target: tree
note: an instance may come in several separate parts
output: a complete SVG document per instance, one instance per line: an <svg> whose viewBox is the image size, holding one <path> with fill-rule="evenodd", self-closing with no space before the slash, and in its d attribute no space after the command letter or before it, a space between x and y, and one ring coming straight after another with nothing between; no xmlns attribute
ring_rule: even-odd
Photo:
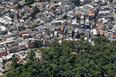
<svg viewBox="0 0 116 77"><path fill-rule="evenodd" d="M19 9L22 8L22 7L19 3L17 6Z"/></svg>
<svg viewBox="0 0 116 77"><path fill-rule="evenodd" d="M72 42L73 41L68 41L64 40L61 46L60 44L59 44L57 39L54 40L50 47L47 47L39 49L42 54L42 56L41 54L42 60L40 61L34 60L35 53L32 51L28 53L28 59L29 59L27 63L19 66L15 68L13 68L9 71L7 72L6 77L43 77L115 77L116 75L116 51L116 41L111 42L106 39L107 38L101 37L99 37L94 39L95 44L93 47L88 41L80 40ZM15 59L14 63L16 61Z"/></svg>
<svg viewBox="0 0 116 77"><path fill-rule="evenodd" d="M76 5L80 5L80 0L73 0L73 3Z"/></svg>
<svg viewBox="0 0 116 77"><path fill-rule="evenodd" d="M27 5L30 7L31 9L31 5Z"/></svg>
<svg viewBox="0 0 116 77"><path fill-rule="evenodd" d="M34 61L35 53L32 49L28 54L27 59L30 60Z"/></svg>
<svg viewBox="0 0 116 77"><path fill-rule="evenodd" d="M33 20L35 17L35 15L33 11L30 16L32 17Z"/></svg>
<svg viewBox="0 0 116 77"><path fill-rule="evenodd" d="M14 15L10 13L10 17L13 18L14 18Z"/></svg>
<svg viewBox="0 0 116 77"><path fill-rule="evenodd" d="M25 4L22 6L33 4L34 2L34 0L25 0Z"/></svg>
<svg viewBox="0 0 116 77"><path fill-rule="evenodd" d="M115 18L111 17L111 21L115 20L113 19Z"/></svg>
<svg viewBox="0 0 116 77"><path fill-rule="evenodd" d="M27 12L22 12L22 16L23 15Z"/></svg>
<svg viewBox="0 0 116 77"><path fill-rule="evenodd" d="M38 48L42 47L42 43L40 42L35 42L35 47Z"/></svg>
<svg viewBox="0 0 116 77"><path fill-rule="evenodd" d="M41 11L35 6L34 8L33 6L33 10L35 10L29 15L33 18L31 19L34 19L36 14Z"/></svg>
<svg viewBox="0 0 116 77"><path fill-rule="evenodd" d="M52 10L56 10L56 7L52 7Z"/></svg>
<svg viewBox="0 0 116 77"><path fill-rule="evenodd" d="M26 29L24 25L22 28L21 26L22 30L25 30Z"/></svg>
<svg viewBox="0 0 116 77"><path fill-rule="evenodd" d="M77 32L76 38L80 38L80 34L78 33Z"/></svg>
<svg viewBox="0 0 116 77"><path fill-rule="evenodd" d="M30 28L30 29L34 29L36 26L37 25L32 25Z"/></svg>
<svg viewBox="0 0 116 77"><path fill-rule="evenodd" d="M63 19L67 19L68 17L69 16L65 15L64 14Z"/></svg>
<svg viewBox="0 0 116 77"><path fill-rule="evenodd" d="M57 24L61 25L61 22L57 22Z"/></svg>
<svg viewBox="0 0 116 77"><path fill-rule="evenodd" d="M11 65L14 69L15 68L18 66L17 62L19 59L15 57L14 58L13 56Z"/></svg>
<svg viewBox="0 0 116 77"><path fill-rule="evenodd" d="M35 6L36 7L33 7L34 12L35 14L41 11Z"/></svg>
<svg viewBox="0 0 116 77"><path fill-rule="evenodd" d="M50 33L50 31L48 29L46 33L47 33L48 36Z"/></svg>

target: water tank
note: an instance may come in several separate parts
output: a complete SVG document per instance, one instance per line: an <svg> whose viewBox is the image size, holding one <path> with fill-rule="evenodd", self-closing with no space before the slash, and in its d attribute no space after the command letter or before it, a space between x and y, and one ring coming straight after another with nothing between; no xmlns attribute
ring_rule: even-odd
<svg viewBox="0 0 116 77"><path fill-rule="evenodd" d="M81 18L81 20L84 20L84 15L82 15Z"/></svg>
<svg viewBox="0 0 116 77"><path fill-rule="evenodd" d="M88 25L86 26L90 25L89 19L85 19L85 25Z"/></svg>
<svg viewBox="0 0 116 77"><path fill-rule="evenodd" d="M80 20L82 21L79 23L84 24L84 20Z"/></svg>
<svg viewBox="0 0 116 77"><path fill-rule="evenodd" d="M57 31L55 31L54 34L54 36L57 36Z"/></svg>
<svg viewBox="0 0 116 77"><path fill-rule="evenodd" d="M89 23L89 19L85 19L85 23Z"/></svg>

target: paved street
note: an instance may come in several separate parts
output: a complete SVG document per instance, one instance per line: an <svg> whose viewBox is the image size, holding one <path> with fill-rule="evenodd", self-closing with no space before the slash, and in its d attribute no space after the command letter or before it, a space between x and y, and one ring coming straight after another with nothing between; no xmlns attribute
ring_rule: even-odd
<svg viewBox="0 0 116 77"><path fill-rule="evenodd" d="M1 38L3 42L5 47L7 50L7 54L10 54L9 50L7 48L6 44L4 40L4 38L0 37L0 40Z"/></svg>
<svg viewBox="0 0 116 77"><path fill-rule="evenodd" d="M116 23L116 15L113 10L112 14L114 18L114 19ZM110 7L110 4L108 0L106 0L107 4L110 9L111 11L112 9L112 7Z"/></svg>

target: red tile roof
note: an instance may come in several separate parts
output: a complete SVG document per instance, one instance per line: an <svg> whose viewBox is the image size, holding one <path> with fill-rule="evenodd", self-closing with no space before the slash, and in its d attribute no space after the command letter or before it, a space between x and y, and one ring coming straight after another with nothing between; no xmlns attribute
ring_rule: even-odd
<svg viewBox="0 0 116 77"><path fill-rule="evenodd" d="M93 13L89 13L88 16L94 16L96 14Z"/></svg>
<svg viewBox="0 0 116 77"><path fill-rule="evenodd" d="M28 31L26 30L19 32L20 35L28 33Z"/></svg>
<svg viewBox="0 0 116 77"><path fill-rule="evenodd" d="M55 7L56 3L53 3L53 7Z"/></svg>
<svg viewBox="0 0 116 77"><path fill-rule="evenodd" d="M62 24L60 28L62 32L64 30L64 26Z"/></svg>
<svg viewBox="0 0 116 77"><path fill-rule="evenodd" d="M17 7L17 5L13 5L13 8L16 9Z"/></svg>
<svg viewBox="0 0 116 77"><path fill-rule="evenodd" d="M1 54L0 52L0 57L3 56L7 55L6 54L6 52L2 52Z"/></svg>
<svg viewBox="0 0 116 77"><path fill-rule="evenodd" d="M60 38L63 38L63 35L61 33Z"/></svg>
<svg viewBox="0 0 116 77"><path fill-rule="evenodd" d="M39 0L33 0L36 1L41 1Z"/></svg>

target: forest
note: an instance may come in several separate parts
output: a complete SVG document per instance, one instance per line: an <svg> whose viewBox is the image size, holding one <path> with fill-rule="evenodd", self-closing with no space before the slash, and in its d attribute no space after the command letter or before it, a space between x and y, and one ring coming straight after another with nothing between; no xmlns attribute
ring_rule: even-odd
<svg viewBox="0 0 116 77"><path fill-rule="evenodd" d="M50 47L40 48L39 47L41 54L42 52L42 60L37 60L33 58L34 56L33 57L35 51L31 51L28 57L29 60L28 61L26 64L20 65L13 67L11 67L13 68L4 75L7 77L116 77L116 41L114 41L110 42L110 41L103 37L100 37L93 39L95 43L94 47L92 44L87 41L82 40L76 41L66 41L64 40L61 45L59 44L57 40L54 41Z"/></svg>

